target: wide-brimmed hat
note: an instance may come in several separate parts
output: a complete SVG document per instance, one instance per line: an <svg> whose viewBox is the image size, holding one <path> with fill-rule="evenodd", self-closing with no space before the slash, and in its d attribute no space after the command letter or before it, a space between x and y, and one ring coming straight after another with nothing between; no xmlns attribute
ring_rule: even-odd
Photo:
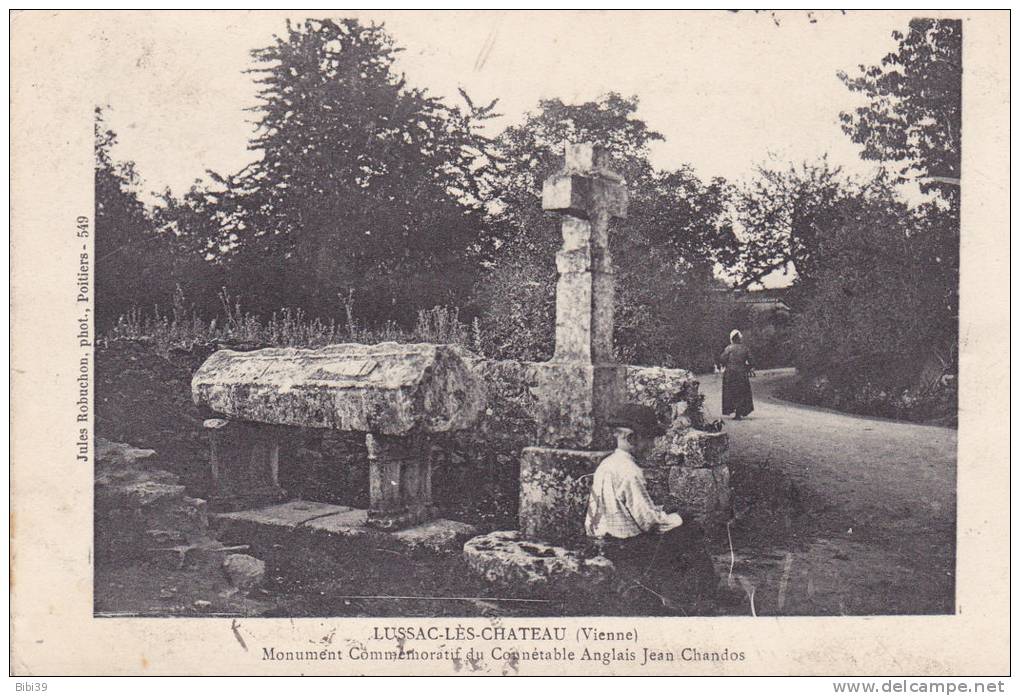
<svg viewBox="0 0 1020 696"><path fill-rule="evenodd" d="M635 403L624 403L618 405L613 411L608 421L609 427L623 427L628 428L645 437L657 437L663 435L666 431L666 427L660 423L654 410L646 405Z"/></svg>

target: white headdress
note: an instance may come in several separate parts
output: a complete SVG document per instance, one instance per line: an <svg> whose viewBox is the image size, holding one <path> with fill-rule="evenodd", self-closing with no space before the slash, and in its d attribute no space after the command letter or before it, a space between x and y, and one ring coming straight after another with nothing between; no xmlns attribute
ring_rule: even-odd
<svg viewBox="0 0 1020 696"><path fill-rule="evenodd" d="M738 337L742 339L742 335L740 331L736 329L735 329L730 332L729 338L730 336L730 341L733 342L735 338L739 338Z"/></svg>

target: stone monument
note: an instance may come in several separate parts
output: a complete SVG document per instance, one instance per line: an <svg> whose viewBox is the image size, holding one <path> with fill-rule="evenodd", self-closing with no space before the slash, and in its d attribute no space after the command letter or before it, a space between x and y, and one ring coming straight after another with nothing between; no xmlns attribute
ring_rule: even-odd
<svg viewBox="0 0 1020 696"><path fill-rule="evenodd" d="M212 445L213 506L234 510L280 501L286 498L278 483L278 473L294 428L328 428L365 434L368 456L370 506L367 512L367 524L382 529L406 528L434 518L428 436L471 427L484 407L484 390L455 349L445 345L384 343L376 345L342 344L316 349L272 348L249 352L216 351L196 372L192 382L193 400L224 416L205 421Z"/></svg>
<svg viewBox="0 0 1020 696"><path fill-rule="evenodd" d="M674 408L698 382L685 379L683 388L660 388L674 381L663 369L647 368L650 384L628 385L626 366L615 364L613 346L614 310L614 272L609 247L610 221L626 218L628 197L624 180L609 168L606 153L599 145L566 143L564 167L544 181L542 209L561 216L562 248L557 252L556 341L553 360L531 366L533 381L531 388L536 404L537 445L522 449L520 465L519 530L495 532L470 539L464 546L464 558L469 567L489 581L510 590L526 588L529 593L568 595L614 585L614 565L602 556L587 557L578 551L585 538L584 522L592 475L613 444L606 420L614 407L634 391L633 400ZM691 500L690 510L696 518L707 519L728 505L728 470L725 466L726 436L721 433L694 433L689 420L675 418L668 434L656 444L661 456L647 469L650 488Z"/></svg>
<svg viewBox="0 0 1020 696"><path fill-rule="evenodd" d="M592 473L611 443L606 420L612 408L624 399L626 368L614 362L613 341L614 311L614 272L609 247L609 228L612 218L626 218L628 192L623 178L609 169L607 155L601 147L592 143L565 144L565 166L545 180L542 197L543 210L560 215L563 246L557 254L556 335L554 359L537 367L534 391L538 405L538 446L525 448L521 456L519 527L524 538L572 546L584 538L583 521L590 482L584 479Z"/></svg>

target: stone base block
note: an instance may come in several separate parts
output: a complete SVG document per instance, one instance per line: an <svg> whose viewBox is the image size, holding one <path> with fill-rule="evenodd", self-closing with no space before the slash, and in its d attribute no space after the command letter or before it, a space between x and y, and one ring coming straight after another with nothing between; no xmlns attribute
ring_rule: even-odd
<svg viewBox="0 0 1020 696"><path fill-rule="evenodd" d="M540 443L545 446L575 449L598 449L612 446L611 434L605 424L611 409L625 398L625 367L619 365L553 361L534 365L535 384L532 389L536 405L535 419L539 426L537 436Z"/></svg>
<svg viewBox="0 0 1020 696"><path fill-rule="evenodd" d="M366 438L366 448L368 453L370 505L368 523L379 529L392 530L411 526L425 522L435 517L435 509L432 502L431 463L428 454L429 448L427 439L418 436L406 437L396 437L368 434Z"/></svg>
<svg viewBox="0 0 1020 696"><path fill-rule="evenodd" d="M301 542L316 550L325 550L346 554L385 549L403 551L437 553L460 553L464 541L477 533L473 526L464 523L442 519L436 519L392 533L373 527L369 522L369 511L337 505L298 500L259 509L213 515L220 539L234 543L249 544L256 548L282 544L287 547Z"/></svg>
<svg viewBox="0 0 1020 696"><path fill-rule="evenodd" d="M680 500L680 514L692 517L702 523L714 523L726 518L729 513L731 493L729 479L729 468L725 465L708 468L671 467L668 480L670 494Z"/></svg>
<svg viewBox="0 0 1020 696"><path fill-rule="evenodd" d="M606 451L599 452L538 447L523 448L521 455L520 482L519 525L523 538L570 546L580 544L585 538L584 522L591 485L592 475L600 462L610 453Z"/></svg>
<svg viewBox="0 0 1020 696"><path fill-rule="evenodd" d="M518 531L498 531L468 540L463 546L464 560L471 570L499 588L531 596L544 596L561 597L612 589L616 574L614 564L603 556L583 557L579 552L549 544L524 540Z"/></svg>

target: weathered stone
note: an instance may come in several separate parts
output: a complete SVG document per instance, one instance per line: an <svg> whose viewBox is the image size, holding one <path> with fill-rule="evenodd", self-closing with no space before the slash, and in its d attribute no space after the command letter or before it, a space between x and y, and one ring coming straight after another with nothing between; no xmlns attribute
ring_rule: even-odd
<svg viewBox="0 0 1020 696"><path fill-rule="evenodd" d="M147 468L147 463L156 452L100 439L97 445L97 469L94 492L95 554L100 563L148 558L152 549L173 544L187 544L206 535L208 526L205 501L185 496L185 486L177 484L177 476L163 470Z"/></svg>
<svg viewBox="0 0 1020 696"><path fill-rule="evenodd" d="M590 244L586 244L557 252L556 257L557 269L560 274L578 273L594 271L604 271L612 266L611 257L609 249Z"/></svg>
<svg viewBox="0 0 1020 696"><path fill-rule="evenodd" d="M447 345L382 343L377 345L341 344L318 349L274 348L242 353L228 350L215 352L196 372L192 381L193 400L233 419L272 424L401 435L417 432L444 432L470 427L484 407L483 389L453 348Z"/></svg>
<svg viewBox="0 0 1020 696"><path fill-rule="evenodd" d="M475 526L460 522L442 519L436 519L423 524L396 532L393 535L403 546L412 551L425 550L434 553L445 553L460 549L465 541L477 533Z"/></svg>
<svg viewBox="0 0 1020 696"><path fill-rule="evenodd" d="M536 400L535 409L538 442L544 446L574 449L605 449L612 444L611 434L606 422L614 406L623 399L625 368L617 365L594 365L581 362L560 363L550 362L534 365L535 384L532 390Z"/></svg>
<svg viewBox="0 0 1020 696"><path fill-rule="evenodd" d="M260 586L265 576L266 568L265 562L246 554L230 554L224 559L222 567L227 578L232 585L242 592L248 592Z"/></svg>
<svg viewBox="0 0 1020 696"><path fill-rule="evenodd" d="M643 474L645 478L647 490L655 503L659 505L663 505L670 501L671 495L669 489L669 473L670 467L650 467L643 467Z"/></svg>
<svg viewBox="0 0 1020 696"><path fill-rule="evenodd" d="M682 430L671 430L665 436L667 451L672 454L681 457L681 464L686 468L698 468L715 467L726 463L728 452L728 434L724 432L708 432L690 429Z"/></svg>
<svg viewBox="0 0 1020 696"><path fill-rule="evenodd" d="M143 529L173 529L183 535L186 540L198 539L205 535L208 529L208 516L206 500L184 496L180 498L168 498L143 508L140 512L140 520Z"/></svg>
<svg viewBox="0 0 1020 696"><path fill-rule="evenodd" d="M596 364L613 363L613 350L612 329L614 321L614 275L608 266L609 260L603 256L602 268L594 270L561 271L557 282L556 295L556 345L554 362L577 361Z"/></svg>
<svg viewBox="0 0 1020 696"><path fill-rule="evenodd" d="M431 465L427 445L416 438L398 438L366 434L366 441L368 452L369 470L370 506L368 513L368 523L381 529L397 529L421 523L435 516L435 510L432 503Z"/></svg>
<svg viewBox="0 0 1020 696"><path fill-rule="evenodd" d="M113 442L103 438L96 438L95 447L95 461L97 471L113 469L136 468L141 461L150 458L156 454L155 450L138 448L124 443Z"/></svg>
<svg viewBox="0 0 1020 696"><path fill-rule="evenodd" d="M609 170L609 158L604 148L594 143L569 143L565 144L564 168L547 178L543 185L543 209L584 219L600 214L625 219L627 212L627 192L623 178Z"/></svg>
<svg viewBox="0 0 1020 696"><path fill-rule="evenodd" d="M563 245L557 256L558 267L555 362L579 361L591 364L613 363L613 274L609 248L609 225L611 218L621 218L626 216L627 191L622 179L607 168L608 159L603 149L590 143L566 144L564 166L560 171L547 178L543 185L543 209L564 216L561 224Z"/></svg>
<svg viewBox="0 0 1020 696"><path fill-rule="evenodd" d="M674 415L670 426L681 430L685 430L691 428L693 424L691 419L688 415L683 415L686 405L683 401L674 405Z"/></svg>
<svg viewBox="0 0 1020 696"><path fill-rule="evenodd" d="M175 496L177 489L173 487L179 483L178 477L170 472L154 468L151 460L156 454L155 450L138 448L127 444L109 441L103 438L97 438L95 453L95 482L98 507L119 505L124 503L123 497L137 501L127 506L139 506L153 502L152 496L163 497L158 491L165 493L173 491ZM135 491L129 491L135 484L140 484Z"/></svg>
<svg viewBox="0 0 1020 696"><path fill-rule="evenodd" d="M207 566L213 563L220 566L227 555L250 550L248 545L237 545L227 546L215 539L206 537L190 543L182 543L170 545L163 545L150 549L150 555L161 566L177 570L187 567Z"/></svg>
<svg viewBox="0 0 1020 696"><path fill-rule="evenodd" d="M207 419L203 425L210 438L211 450L210 458L213 490L211 505L218 510L237 510L266 504L286 499L285 491L280 487L278 477L281 448L285 456L294 450L291 431L283 427L217 419Z"/></svg>
<svg viewBox="0 0 1020 696"><path fill-rule="evenodd" d="M185 489L184 485L169 484L148 480L141 480L117 485L103 486L98 487L96 493L96 507L102 509L116 508L131 509L140 509L154 504L161 501L174 500L179 500L183 498Z"/></svg>
<svg viewBox="0 0 1020 696"><path fill-rule="evenodd" d="M627 400L648 406L654 410L661 421L669 422L686 410L687 400L698 393L699 384L690 371L658 367L648 367L628 366L626 370L626 394ZM683 403L682 408L678 414L675 406Z"/></svg>
<svg viewBox="0 0 1020 696"><path fill-rule="evenodd" d="M368 511L336 505L303 501L292 501L260 509L215 514L221 537L226 539L252 541L262 550L284 539L293 544L300 540L318 550L335 550L340 553L350 554L353 548L370 552L387 549L416 553L459 553L464 541L475 533L474 527L463 523L439 519L395 532L386 532L370 526Z"/></svg>
<svg viewBox="0 0 1020 696"><path fill-rule="evenodd" d="M298 500L264 507L252 510L246 510L216 514L215 517L219 522L244 521L258 522L262 524L292 529L305 525L316 519L327 517L351 510L351 508L332 504Z"/></svg>
<svg viewBox="0 0 1020 696"><path fill-rule="evenodd" d="M182 531L174 529L169 530L155 529L147 529L145 533L147 538L154 544L164 546L183 543L186 539Z"/></svg>
<svg viewBox="0 0 1020 696"><path fill-rule="evenodd" d="M524 538L570 546L582 543L585 536L584 523L592 476L598 465L609 453L536 447L528 447L523 450L521 456L520 483L519 527Z"/></svg>
<svg viewBox="0 0 1020 696"><path fill-rule="evenodd" d="M553 175L546 179L543 185L542 200L543 209L547 211L570 215L580 218L587 218L591 197L591 177L572 173L560 173Z"/></svg>
<svg viewBox="0 0 1020 696"><path fill-rule="evenodd" d="M589 173L608 168L608 156L605 149L592 143L574 143L566 142L564 146L564 170Z"/></svg>
<svg viewBox="0 0 1020 696"><path fill-rule="evenodd" d="M493 452L493 459L510 457L516 462L521 448L534 443L537 432L539 444L569 448L589 448L583 442L588 432L593 430L591 412L602 412L613 403L614 398L641 403L654 408L662 421L684 428L691 424L683 414L687 409L687 399L672 403L676 395L697 396L700 390L697 380L686 370L627 365L622 367L624 376L624 395L613 397L619 385L588 397L588 382L599 384L593 377L596 370L574 365L482 359L468 351L462 351L463 359L485 388L487 405L475 427L457 436L459 441L468 442L474 455L485 449ZM605 449L613 444L604 434L601 439L594 437L593 449ZM613 373L614 367L601 367L601 373Z"/></svg>
<svg viewBox="0 0 1020 696"><path fill-rule="evenodd" d="M470 539L464 545L464 559L469 568L497 587L530 596L548 596L559 597L611 590L615 572L614 564L603 556L584 557L581 553L545 543L524 540L517 531L499 531Z"/></svg>
<svg viewBox="0 0 1020 696"><path fill-rule="evenodd" d="M712 468L671 467L669 475L669 493L679 500L681 514L692 517L701 522L717 521L728 514L730 502L729 470L727 466L723 465Z"/></svg>

